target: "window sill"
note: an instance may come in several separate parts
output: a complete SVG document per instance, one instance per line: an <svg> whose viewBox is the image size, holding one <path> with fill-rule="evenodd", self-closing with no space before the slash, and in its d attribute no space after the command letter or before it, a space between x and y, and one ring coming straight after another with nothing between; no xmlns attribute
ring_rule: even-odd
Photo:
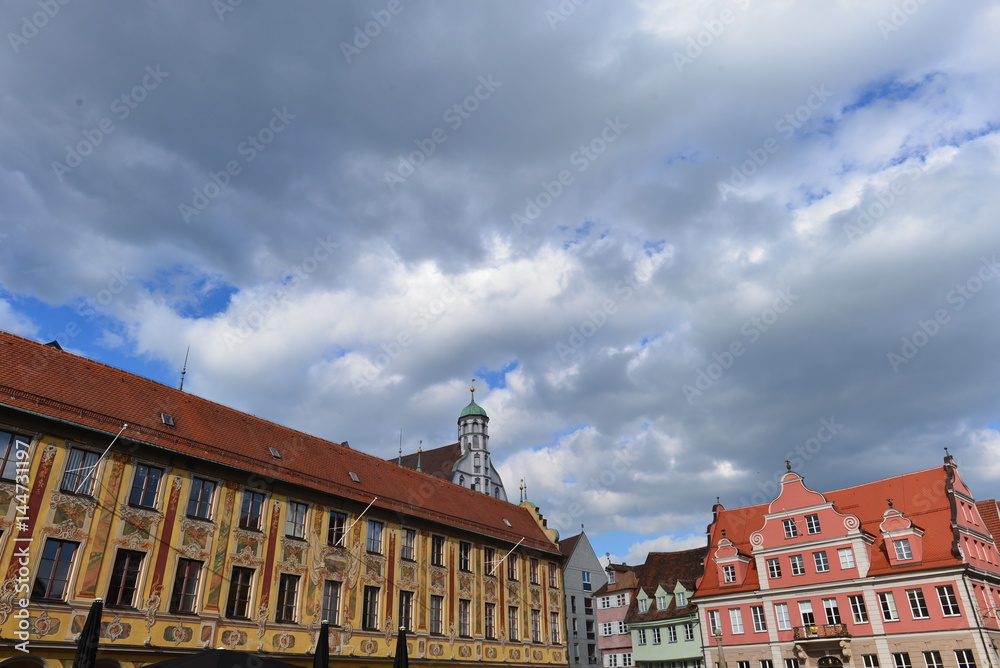
<svg viewBox="0 0 1000 668"><path fill-rule="evenodd" d="M214 521L209 517L203 517L195 515L187 514L185 515L189 519L207 522L214 523Z"/></svg>

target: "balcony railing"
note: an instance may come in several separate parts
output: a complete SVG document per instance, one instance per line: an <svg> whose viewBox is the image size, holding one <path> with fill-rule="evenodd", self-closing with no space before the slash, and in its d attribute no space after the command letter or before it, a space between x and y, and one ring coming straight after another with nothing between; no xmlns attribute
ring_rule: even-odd
<svg viewBox="0 0 1000 668"><path fill-rule="evenodd" d="M850 637L846 624L829 624L825 625L810 625L793 627L794 639L799 640L821 639L832 638L843 638Z"/></svg>

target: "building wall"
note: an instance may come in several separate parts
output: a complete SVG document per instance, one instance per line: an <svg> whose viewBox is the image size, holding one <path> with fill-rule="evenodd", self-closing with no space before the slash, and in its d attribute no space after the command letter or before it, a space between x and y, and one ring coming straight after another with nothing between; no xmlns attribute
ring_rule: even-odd
<svg viewBox="0 0 1000 668"><path fill-rule="evenodd" d="M606 577L601 564L585 534L581 534L572 553L564 566L564 579L566 598L568 655L570 666L587 665L602 665L602 657L597 637L598 629L593 594L606 583ZM573 623L575 619L577 631L573 633ZM575 599L575 612L572 606Z"/></svg>
<svg viewBox="0 0 1000 668"><path fill-rule="evenodd" d="M30 653L54 661L71 659L76 639L94 597L106 600L101 655L115 658L128 668L209 646L281 654L306 666L323 616L323 592L327 582L340 583L340 602L329 640L333 652L345 666L390 662L398 624L400 591L413 592L411 656L432 666L474 662L566 665L561 556L522 547L509 560L517 558L515 579L509 579L506 564L491 577L484 551L491 548L499 561L514 544L371 507L366 511L361 504L216 464L135 446L128 450L115 448L98 466L92 493L66 481L72 447L99 455L108 441L75 428L3 413L0 430L23 432L30 441L25 459L31 463L22 480L0 481L0 570L4 575L0 599L0 635L9 640L25 632ZM195 562L198 580L191 613L170 611L182 559ZM33 589L47 584L55 592L49 560L54 545L75 548L63 593L46 598ZM139 564L136 592L123 605L114 605L114 568L128 554ZM252 575L246 615L226 615L235 567L250 569ZM215 483L208 519L188 516L188 506L196 479ZM163 473L142 504L129 503L135 481L154 469ZM240 528L244 499L261 493L260 528ZM282 580L297 583L288 621L277 621ZM330 511L345 513L347 534L341 545L329 545ZM364 628L365 587L378 593L375 622ZM290 518L293 501L305 507L301 537ZM489 638L485 626L486 604L496 605L495 633ZM432 632L431 607L441 600L441 633ZM403 558L406 531L416 533L413 559ZM368 550L374 522L381 524L382 541L377 550ZM460 610L469 605L468 636L460 634ZM3 643L0 658L22 656L12 642ZM441 565L431 563L435 537L441 541ZM532 641L532 611L538 611L539 639ZM517 635L509 626L508 608L516 608ZM530 577L532 561L537 559L537 582ZM468 569L459 559L469 549Z"/></svg>

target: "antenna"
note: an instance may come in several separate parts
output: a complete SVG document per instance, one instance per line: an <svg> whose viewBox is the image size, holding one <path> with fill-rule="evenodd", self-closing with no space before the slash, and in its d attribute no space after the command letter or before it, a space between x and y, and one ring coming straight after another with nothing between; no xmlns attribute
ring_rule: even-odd
<svg viewBox="0 0 1000 668"><path fill-rule="evenodd" d="M397 465L401 465L402 447L402 429L400 429L399 444L398 457L397 461Z"/></svg>
<svg viewBox="0 0 1000 668"><path fill-rule="evenodd" d="M186 373L186 368L190 349L189 345L186 352L180 380L178 388L179 391L183 391L184 378Z"/></svg>

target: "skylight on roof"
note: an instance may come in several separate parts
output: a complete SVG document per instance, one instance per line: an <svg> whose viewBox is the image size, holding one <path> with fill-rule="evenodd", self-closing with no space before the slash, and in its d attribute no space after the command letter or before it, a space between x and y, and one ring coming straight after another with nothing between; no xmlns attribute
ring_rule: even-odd
<svg viewBox="0 0 1000 668"><path fill-rule="evenodd" d="M510 522L505 518L503 518L503 522L509 527L511 527L512 526Z"/></svg>
<svg viewBox="0 0 1000 668"><path fill-rule="evenodd" d="M161 419L164 425L171 426L175 426L173 417L169 414L165 413L161 413Z"/></svg>
<svg viewBox="0 0 1000 668"><path fill-rule="evenodd" d="M278 459L282 459L281 454L275 447L269 447L269 450L272 456Z"/></svg>
<svg viewBox="0 0 1000 668"><path fill-rule="evenodd" d="M349 474L351 478L354 482L358 483L361 481L360 480L358 476L355 472L351 471Z"/></svg>

